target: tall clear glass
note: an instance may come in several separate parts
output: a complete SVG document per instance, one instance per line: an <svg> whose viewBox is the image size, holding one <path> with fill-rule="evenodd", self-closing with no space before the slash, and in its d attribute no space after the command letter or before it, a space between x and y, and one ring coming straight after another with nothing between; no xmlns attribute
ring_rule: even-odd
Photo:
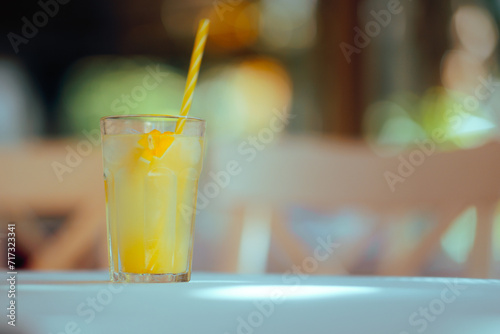
<svg viewBox="0 0 500 334"><path fill-rule="evenodd" d="M101 119L101 127L105 185L110 275L112 282L186 282L190 280L192 259L193 237L198 181L203 162L205 121L198 118L156 115L107 116ZM180 134L174 133L176 125L181 118L185 126Z"/></svg>

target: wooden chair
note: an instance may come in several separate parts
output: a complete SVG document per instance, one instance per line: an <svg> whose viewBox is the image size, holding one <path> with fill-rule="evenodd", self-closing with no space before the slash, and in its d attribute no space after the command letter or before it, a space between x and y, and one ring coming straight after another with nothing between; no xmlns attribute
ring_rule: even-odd
<svg viewBox="0 0 500 334"><path fill-rule="evenodd" d="M379 216L378 223L373 226L373 232L390 224L401 224L408 213L417 210L427 210L437 217L432 229L412 249L397 253L388 244L377 264L376 274L385 275L418 275L424 265L438 248L441 239L455 218L468 207L475 206L477 210L477 221L474 245L466 263L465 276L486 278L491 274L493 217L500 195L500 144L495 142L473 149L436 153L421 157L416 148L398 155L407 160L412 156L412 161L421 164L402 182L398 182L392 192L385 176L388 171L397 174L401 161L398 157L384 158L376 155L367 145L360 142L343 142L326 139L291 137L284 137L267 146L251 161L246 161L235 146L219 147L216 155L215 170L223 170L226 163L231 160L240 161L243 170L240 175L235 176L217 199L218 205L234 211L233 234L242 237L239 253L227 267L240 272L264 272L269 254L255 249L264 249L268 252L271 238L285 250L295 264L310 256L303 242L287 228L283 207L298 205L329 212L347 206L367 209ZM351 271L359 261L367 240L363 239L347 246L339 262L333 260L327 273L343 273ZM258 218L252 218L255 214L256 207L259 211Z"/></svg>
<svg viewBox="0 0 500 334"><path fill-rule="evenodd" d="M205 168L205 174L225 169L227 162L233 159L240 162L242 169L211 203L211 208L230 208L234 218L222 243L227 251L216 269L221 271L262 272L266 270L271 240L275 241L296 263L310 255L302 240L287 229L283 207L297 204L328 212L347 206L354 206L371 210L379 216L378 223L373 226L373 233L387 225L401 223L397 217L416 209L425 209L434 212L438 217L434 227L414 248L402 253L396 253L388 246L378 264L377 273L385 275L416 275L433 254L454 218L468 206L477 206L478 220L474 246L468 259L466 275L472 277L488 277L491 269L491 234L494 209L499 197L500 144L493 143L471 150L432 154L402 183L398 183L392 193L383 174L387 171L396 172L400 161L396 158L382 158L375 155L366 145L323 139L285 137L259 151L254 159L247 162L238 152L237 146L213 147ZM35 142L13 148L0 148L0 218L5 222L17 222L17 241L29 254L28 267L34 269L67 269L98 266L107 267L104 197L100 148L94 147L91 154L86 157L59 181L53 169L53 162L65 163L69 148L77 148L78 142ZM320 273L348 273L356 266L366 245L366 237L342 247L341 258L332 257ZM35 221L38 216L67 216L66 220L54 235L49 236ZM403 157L409 157L410 151L401 153Z"/></svg>
<svg viewBox="0 0 500 334"><path fill-rule="evenodd" d="M0 148L0 217L4 223L15 222L17 231L16 235L18 247L28 253L28 269L50 269L57 270L87 267L107 267L104 195L100 147L84 146L76 141L60 141L48 142L44 141L16 146ZM65 221L55 234L49 236L41 224L36 222L36 217L66 217ZM79 147L83 155L79 154L81 162L75 157L71 168L67 165L68 148L78 152ZM54 169L54 163L60 163L70 168L59 179Z"/></svg>

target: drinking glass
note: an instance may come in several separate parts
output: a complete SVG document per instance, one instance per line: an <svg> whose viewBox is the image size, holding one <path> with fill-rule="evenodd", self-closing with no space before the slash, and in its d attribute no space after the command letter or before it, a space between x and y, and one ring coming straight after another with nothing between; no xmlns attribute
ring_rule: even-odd
<svg viewBox="0 0 500 334"><path fill-rule="evenodd" d="M132 115L128 116L109 116L101 119L101 126L108 237L110 276L113 282L186 282L190 280L192 259L193 237L198 181L203 162L205 121L199 118L162 115ZM181 133L175 133L176 123L184 122Z"/></svg>

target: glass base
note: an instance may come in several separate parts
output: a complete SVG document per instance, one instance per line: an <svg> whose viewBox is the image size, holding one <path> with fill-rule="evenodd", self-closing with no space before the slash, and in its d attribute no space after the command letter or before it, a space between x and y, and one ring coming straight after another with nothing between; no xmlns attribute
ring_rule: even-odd
<svg viewBox="0 0 500 334"><path fill-rule="evenodd" d="M110 276L111 276L111 281L115 282L136 283L163 283L186 282L190 282L190 273L179 273L175 274L171 273L161 274L139 274L119 272L112 272Z"/></svg>

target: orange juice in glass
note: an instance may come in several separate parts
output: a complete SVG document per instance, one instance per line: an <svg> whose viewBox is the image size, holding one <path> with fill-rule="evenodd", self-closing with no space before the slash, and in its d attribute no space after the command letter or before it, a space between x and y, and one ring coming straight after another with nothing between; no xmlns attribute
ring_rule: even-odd
<svg viewBox="0 0 500 334"><path fill-rule="evenodd" d="M191 272L193 234L198 180L202 168L204 147L205 121L197 118L177 116L149 115L111 116L101 119L108 236L110 271L111 280L119 282L182 282L189 281ZM184 121L182 133L174 131L180 118Z"/></svg>

